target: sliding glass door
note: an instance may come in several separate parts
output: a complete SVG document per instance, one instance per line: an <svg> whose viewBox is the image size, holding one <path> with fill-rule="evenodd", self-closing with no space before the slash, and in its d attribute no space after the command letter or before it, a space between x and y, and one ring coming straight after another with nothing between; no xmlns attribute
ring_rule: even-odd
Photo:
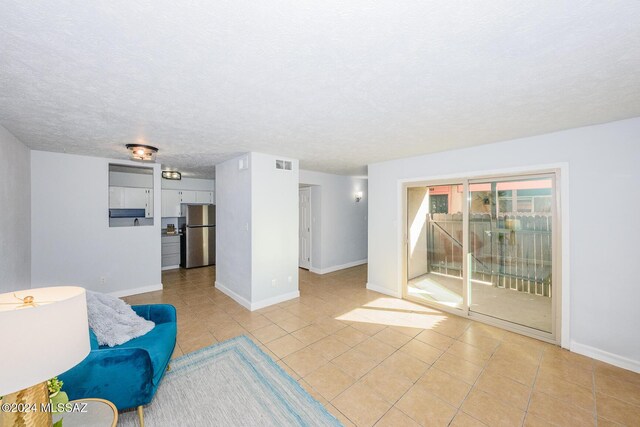
<svg viewBox="0 0 640 427"><path fill-rule="evenodd" d="M406 191L407 235L406 269L407 275L405 297L466 316L537 335L555 340L556 301L557 297L555 278L556 234L556 172L543 174L474 179L463 179L445 184L419 183L407 185Z"/></svg>
<svg viewBox="0 0 640 427"><path fill-rule="evenodd" d="M417 299L441 304L455 308L464 307L463 294L463 244L464 236L462 224L463 192L462 183L408 188L407 194L408 246L408 286L407 291L409 295Z"/></svg>

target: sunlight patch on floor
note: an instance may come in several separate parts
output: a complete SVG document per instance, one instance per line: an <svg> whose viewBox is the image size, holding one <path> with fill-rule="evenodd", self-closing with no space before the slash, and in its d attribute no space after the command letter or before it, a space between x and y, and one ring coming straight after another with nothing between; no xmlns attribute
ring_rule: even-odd
<svg viewBox="0 0 640 427"><path fill-rule="evenodd" d="M419 281L411 283L408 287L408 292L409 296L425 299L429 301L435 301L447 306L454 307L459 307L463 304L463 300L462 296L456 293L432 280L424 279Z"/></svg>
<svg viewBox="0 0 640 427"><path fill-rule="evenodd" d="M411 311L416 312L440 314L441 312L438 310L427 307L423 305L412 302L411 301L388 297L382 297L374 300L363 305L363 307L372 308L390 309Z"/></svg>
<svg viewBox="0 0 640 427"><path fill-rule="evenodd" d="M441 313L422 313L407 311L376 309L361 307L363 308L357 308L334 318L341 321L369 323L391 326L430 329L434 328L440 323L448 317Z"/></svg>

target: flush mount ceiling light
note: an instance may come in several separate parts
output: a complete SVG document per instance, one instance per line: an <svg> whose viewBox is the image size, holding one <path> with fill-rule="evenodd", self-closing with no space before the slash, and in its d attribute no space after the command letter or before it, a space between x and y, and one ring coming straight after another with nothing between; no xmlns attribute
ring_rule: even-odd
<svg viewBox="0 0 640 427"><path fill-rule="evenodd" d="M137 144L126 144L126 148L131 152L132 159L137 160L148 161L152 162L155 161L156 153L158 152L158 148L152 146Z"/></svg>
<svg viewBox="0 0 640 427"><path fill-rule="evenodd" d="M170 180L181 180L181 173L176 171L162 171L162 178Z"/></svg>

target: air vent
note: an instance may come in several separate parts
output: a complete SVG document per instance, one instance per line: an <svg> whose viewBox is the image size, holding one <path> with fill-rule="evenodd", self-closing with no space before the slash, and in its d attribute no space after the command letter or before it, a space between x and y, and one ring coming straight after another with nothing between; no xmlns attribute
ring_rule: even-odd
<svg viewBox="0 0 640 427"><path fill-rule="evenodd" d="M280 160L276 160L276 169L287 170L292 170L292 162L290 161Z"/></svg>

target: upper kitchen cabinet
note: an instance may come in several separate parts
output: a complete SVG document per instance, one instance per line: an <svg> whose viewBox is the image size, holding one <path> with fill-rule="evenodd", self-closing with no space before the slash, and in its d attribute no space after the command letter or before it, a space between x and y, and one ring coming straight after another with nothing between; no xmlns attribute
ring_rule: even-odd
<svg viewBox="0 0 640 427"><path fill-rule="evenodd" d="M186 190L176 190L162 189L162 217L181 217L181 204L213 204L213 192Z"/></svg>
<svg viewBox="0 0 640 427"><path fill-rule="evenodd" d="M213 192L211 191L196 191L196 203L213 204Z"/></svg>
<svg viewBox="0 0 640 427"><path fill-rule="evenodd" d="M180 190L181 196L181 203L198 203L196 196L197 192L196 191L188 190L182 190L181 192Z"/></svg>
<svg viewBox="0 0 640 427"><path fill-rule="evenodd" d="M162 180L162 217L169 218L181 217L183 205L188 204L215 204L215 181L212 179L188 178L183 178L179 180L165 179Z"/></svg>
<svg viewBox="0 0 640 427"><path fill-rule="evenodd" d="M115 227L145 225L153 225L154 208L153 193L153 168L109 164L109 220L110 226Z"/></svg>
<svg viewBox="0 0 640 427"><path fill-rule="evenodd" d="M162 195L162 217L177 217L181 216L181 195L179 190L165 190L163 189L161 193Z"/></svg>

